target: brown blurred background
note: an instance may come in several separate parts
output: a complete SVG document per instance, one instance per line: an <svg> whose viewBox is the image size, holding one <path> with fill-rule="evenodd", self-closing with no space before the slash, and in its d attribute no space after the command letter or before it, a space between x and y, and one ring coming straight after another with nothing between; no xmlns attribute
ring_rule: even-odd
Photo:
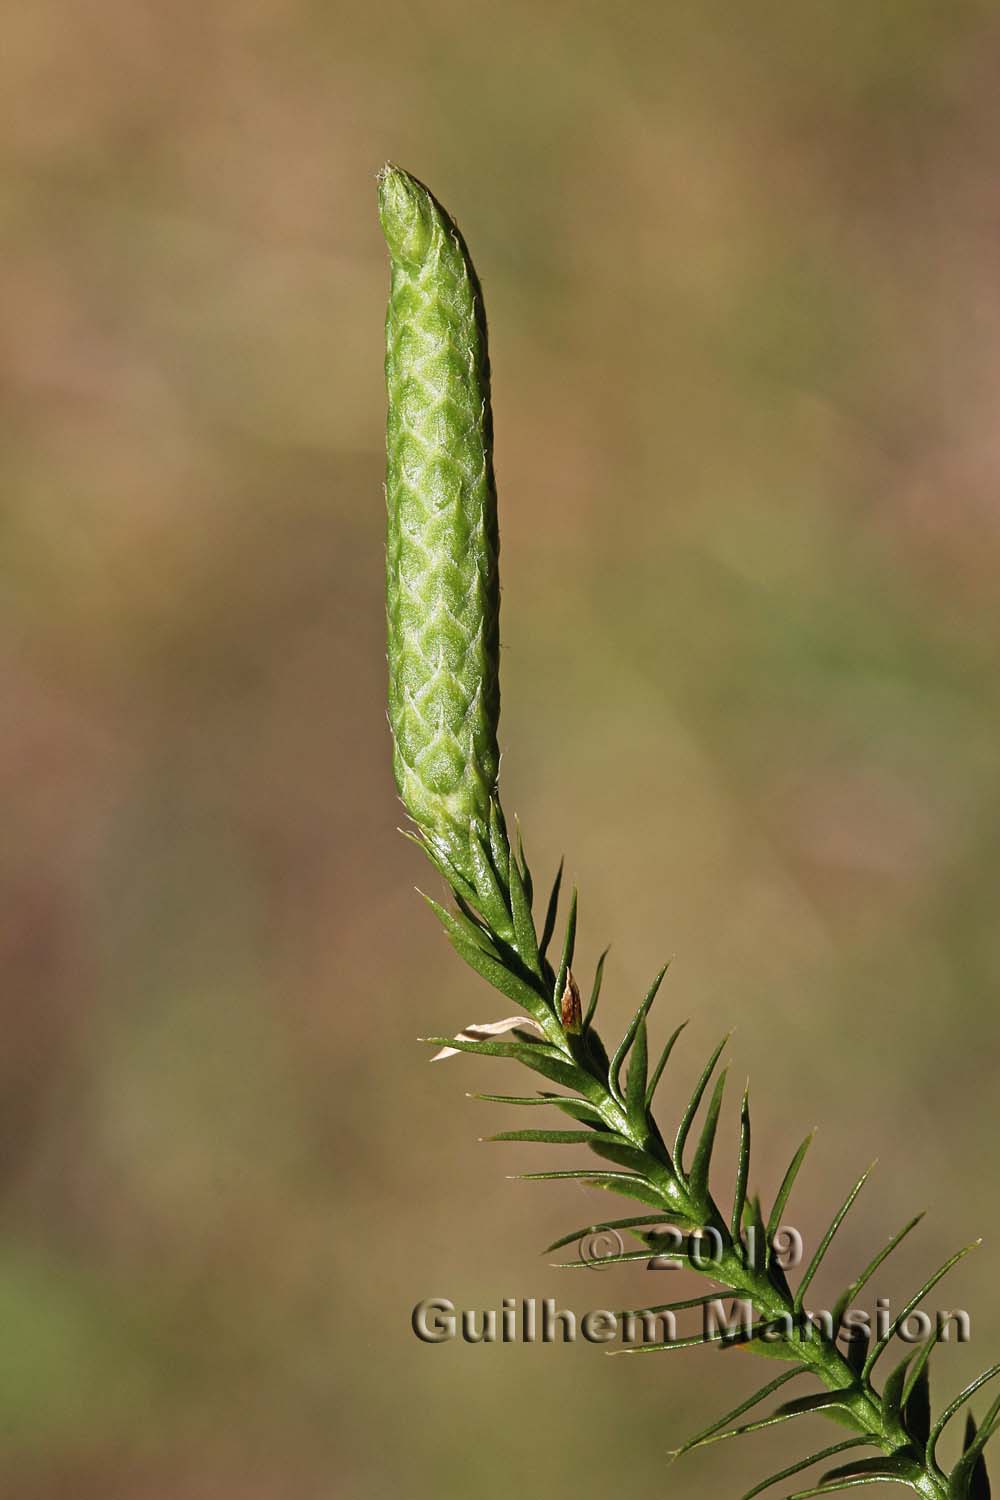
<svg viewBox="0 0 1000 1500"><path fill-rule="evenodd" d="M374 212L374 172L388 156L425 178L460 220L483 276L491 319L503 536L505 805L520 814L539 878L566 852L582 891L583 967L613 938L604 1025L618 1029L662 956L675 955L658 1026L692 1016L675 1090L730 1026L736 1075L754 1075L758 1185L769 1194L804 1128L822 1127L791 1216L812 1242L851 1180L877 1151L881 1169L820 1281L827 1299L917 1206L934 1212L874 1291L897 1300L959 1242L988 1236L939 1300L973 1310L973 1345L941 1358L939 1397L999 1356L997 1107L1000 467L1000 9L987 0L769 3L325 5L279 0L35 0L7 17L2 68L2 681L4 1042L0 1050L0 1465L5 1493L40 1500L302 1500L634 1493L727 1494L829 1437L823 1425L708 1451L667 1472L666 1451L773 1371L707 1352L625 1361L593 1348L421 1346L409 1331L411 1305L433 1294L477 1310L548 1293L579 1310L679 1294L642 1270L557 1273L538 1252L553 1236L607 1207L578 1187L504 1180L552 1155L476 1144L487 1130L520 1123L463 1095L523 1081L473 1058L430 1069L415 1036L503 1013L449 953L411 887L429 875L399 836L383 709L381 336L387 273Z"/></svg>

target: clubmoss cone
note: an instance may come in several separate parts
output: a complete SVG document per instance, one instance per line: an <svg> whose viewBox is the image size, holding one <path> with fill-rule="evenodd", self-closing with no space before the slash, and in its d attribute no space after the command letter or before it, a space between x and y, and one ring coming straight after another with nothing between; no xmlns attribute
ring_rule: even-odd
<svg viewBox="0 0 1000 1500"><path fill-rule="evenodd" d="M452 220L423 185L400 169L388 165L379 176L379 216L390 255L391 283L386 323L387 443L387 604L390 723L394 742L394 773L404 805L423 834L463 875L471 875L470 828L484 838L499 770L499 610L498 543L486 326L478 280L462 238Z"/></svg>

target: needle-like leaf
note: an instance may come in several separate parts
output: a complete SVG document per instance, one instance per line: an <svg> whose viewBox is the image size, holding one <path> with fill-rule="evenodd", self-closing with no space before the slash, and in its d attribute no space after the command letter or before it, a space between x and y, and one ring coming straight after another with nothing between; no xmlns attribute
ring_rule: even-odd
<svg viewBox="0 0 1000 1500"><path fill-rule="evenodd" d="M962 1457L952 1470L949 1479L949 1494L964 1500L990 1500L991 1489L987 1473L983 1450L1000 1425L996 1420L1000 1407L1000 1399L994 1402L978 1430L971 1413L967 1417Z"/></svg>
<svg viewBox="0 0 1000 1500"><path fill-rule="evenodd" d="M715 1086L689 1175L689 1186L692 1198L697 1205L707 1200L710 1167L727 1075L725 1070L720 1076Z"/></svg>
<svg viewBox="0 0 1000 1500"><path fill-rule="evenodd" d="M640 1028L654 1001L666 972L668 965L664 965L657 974L632 1019L622 1039L611 1058L608 1071L609 1080L612 1090L623 1103L625 1102L620 1085L620 1074L623 1063L631 1048ZM643 1078L643 1099L645 1087L645 1078Z"/></svg>
<svg viewBox="0 0 1000 1500"><path fill-rule="evenodd" d="M923 1220L924 1214L920 1213L914 1217L895 1234L837 1300L832 1311L832 1322L835 1330L839 1327L845 1311L856 1299L859 1293L875 1272L904 1239Z"/></svg>
<svg viewBox="0 0 1000 1500"><path fill-rule="evenodd" d="M719 1419L702 1430L674 1451L675 1456L679 1456L709 1442L714 1436L785 1384L807 1372L805 1368L800 1366L773 1379Z"/></svg>
<svg viewBox="0 0 1000 1500"><path fill-rule="evenodd" d="M542 959L546 958L548 947L554 932L564 869L564 859L561 859L552 885L548 902L541 936L539 942L539 948Z"/></svg>
<svg viewBox="0 0 1000 1500"><path fill-rule="evenodd" d="M511 857L509 864L509 884L515 948L526 966L541 979L542 973L541 961L530 902L516 858Z"/></svg>
<svg viewBox="0 0 1000 1500"><path fill-rule="evenodd" d="M647 1079L648 1057L647 1029L645 1019L642 1019L637 1029L631 1052L629 1056L625 1092L625 1104L630 1123L636 1131L643 1131L646 1124L645 1096Z"/></svg>
<svg viewBox="0 0 1000 1500"><path fill-rule="evenodd" d="M667 1222L663 1215L651 1214L614 1220L606 1220L584 1226L561 1237L548 1246L544 1253L552 1253L589 1235L611 1230L634 1229L644 1226L662 1225Z"/></svg>
<svg viewBox="0 0 1000 1500"><path fill-rule="evenodd" d="M472 872L478 898L476 905L495 931L508 941L514 940L514 928L503 889L494 870L489 853L473 830L468 840Z"/></svg>
<svg viewBox="0 0 1000 1500"><path fill-rule="evenodd" d="M741 1121L738 1163L730 1232L734 1243L740 1240L748 1184L751 1146L751 1132L748 1085L744 1092L741 1103Z"/></svg>
<svg viewBox="0 0 1000 1500"><path fill-rule="evenodd" d="M541 1130L503 1131L482 1139L492 1143L507 1142L518 1142L548 1144L587 1144L591 1139L591 1132L584 1130Z"/></svg>
<svg viewBox="0 0 1000 1500"><path fill-rule="evenodd" d="M858 1195L868 1179L874 1167L874 1162L862 1175L853 1187L822 1238L818 1247L801 1279L794 1298L795 1312L801 1311L805 1294L824 1258L834 1237Z"/></svg>
<svg viewBox="0 0 1000 1500"><path fill-rule="evenodd" d="M865 1444L868 1439L861 1437L848 1439L820 1450L768 1477L743 1495L740 1500L755 1500L763 1491L819 1462L823 1461L840 1453Z"/></svg>
<svg viewBox="0 0 1000 1500"><path fill-rule="evenodd" d="M673 1151L673 1160L679 1172L683 1170L683 1154L689 1133L702 1098L723 1050L729 1039L728 1033L716 1047L698 1081L682 1116L675 1139Z"/></svg>
<svg viewBox="0 0 1000 1500"><path fill-rule="evenodd" d="M650 1079L646 1093L646 1105L647 1111L651 1107L656 1090L677 1040L689 1022L685 1021L677 1026L669 1038L662 1052Z"/></svg>
<svg viewBox="0 0 1000 1500"><path fill-rule="evenodd" d="M906 1456L891 1455L856 1461L834 1469L822 1476L821 1486L832 1487L844 1487L844 1481L876 1482L885 1481L909 1484L922 1477L922 1470L919 1463Z"/></svg>
<svg viewBox="0 0 1000 1500"><path fill-rule="evenodd" d="M590 999L583 1020L582 1029L585 1033L590 1029L597 1007L601 991L605 964L610 948L605 948L598 959Z"/></svg>
<svg viewBox="0 0 1000 1500"><path fill-rule="evenodd" d="M931 1428L925 1450L928 1461L936 1463L936 1445L945 1426L960 1409L980 1388L1000 1374L1000 1364L996 1364L981 1374L964 1388L954 1400L947 1405Z"/></svg>
<svg viewBox="0 0 1000 1500"><path fill-rule="evenodd" d="M981 1242L977 1240L961 1249L948 1259L928 1280L909 1301L895 1318L887 1331L873 1346L864 1366L863 1376L867 1380L875 1364L899 1329L922 1300L958 1262L978 1247Z"/></svg>
<svg viewBox="0 0 1000 1500"><path fill-rule="evenodd" d="M795 1181L815 1134L814 1130L808 1134L798 1148L784 1176L773 1206L767 1225L767 1243L770 1245L781 1224L782 1217Z"/></svg>

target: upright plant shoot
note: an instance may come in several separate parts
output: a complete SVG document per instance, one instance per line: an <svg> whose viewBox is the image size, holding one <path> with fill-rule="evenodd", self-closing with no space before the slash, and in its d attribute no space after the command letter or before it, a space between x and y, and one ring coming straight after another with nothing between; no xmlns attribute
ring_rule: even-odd
<svg viewBox="0 0 1000 1500"><path fill-rule="evenodd" d="M672 1312L718 1299L718 1282L753 1308L754 1322L745 1333L707 1333L633 1351L671 1350L703 1343L742 1343L749 1352L784 1361L782 1372L682 1446L678 1452L819 1414L840 1424L839 1440L795 1460L746 1492L746 1500L820 1462L836 1461L793 1500L889 1481L904 1485L927 1500L989 1500L983 1449L1000 1425L1000 1397L987 1408L978 1427L968 1416L962 1455L947 1471L938 1453L943 1428L1000 1369L994 1364L932 1418L929 1380L935 1333L918 1350L909 1345L877 1386L876 1369L910 1314L972 1246L948 1258L907 1301L887 1331L870 1344L856 1338L842 1351L836 1336L852 1302L919 1219L909 1220L875 1255L834 1304L834 1336L809 1322L805 1296L868 1173L852 1185L794 1289L771 1247L810 1140L798 1147L768 1209L752 1191L749 1098L742 1097L734 1196L724 1207L715 1200L709 1183L726 1075L714 1078L724 1044L714 1049L688 1097L678 1099L679 1126L671 1140L662 1132L651 1107L681 1029L673 1029L654 1064L649 1049L648 1018L664 973L655 976L618 1045L609 1055L594 1026L604 966L600 960L586 1007L572 973L576 931L575 892L552 958L561 889L557 874L539 932L533 916L533 879L519 839L509 841L497 793L499 712L497 532L485 322L478 282L463 241L451 219L422 184L391 166L379 178L380 216L390 256L391 285L387 325L387 598L390 720L396 781L421 843L452 891L454 910L430 903L459 956L524 1014L431 1040L443 1049L514 1059L542 1078L546 1087L526 1096L478 1096L508 1106L559 1110L573 1128L506 1130L496 1140L543 1142L590 1152L581 1166L527 1176L575 1179L629 1200L629 1217L598 1219L557 1240L553 1252L597 1230L625 1231L637 1244L612 1260L643 1262L664 1245L664 1230L672 1226L688 1235L680 1252L671 1236L668 1253L714 1283L706 1295L653 1309ZM819 1388L747 1418L790 1380L810 1375ZM710 1231L721 1250L707 1261L697 1250L697 1233ZM845 1452L874 1449L872 1457L843 1459Z"/></svg>

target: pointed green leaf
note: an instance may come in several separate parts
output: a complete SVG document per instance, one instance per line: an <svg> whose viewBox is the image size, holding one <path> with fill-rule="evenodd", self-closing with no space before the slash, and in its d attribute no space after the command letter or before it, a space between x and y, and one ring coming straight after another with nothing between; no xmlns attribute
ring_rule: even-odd
<svg viewBox="0 0 1000 1500"><path fill-rule="evenodd" d="M501 993L520 1006L541 1023L551 1023L553 1018L546 999L521 978L513 973L499 960L488 953L474 941L460 919L448 912L431 898L424 897L441 922L452 945L461 958L476 972Z"/></svg>
<svg viewBox="0 0 1000 1500"><path fill-rule="evenodd" d="M720 1076L715 1087L692 1164L688 1180L691 1195L697 1205L707 1200L709 1175L712 1154L727 1076L725 1070Z"/></svg>
<svg viewBox="0 0 1000 1500"><path fill-rule="evenodd" d="M859 1327L852 1330L852 1335L847 1345L845 1355L847 1362L856 1375L861 1379L868 1355L870 1344L870 1334L868 1329ZM834 1318L833 1325L836 1330L838 1325Z"/></svg>
<svg viewBox="0 0 1000 1500"><path fill-rule="evenodd" d="M685 1349L725 1342L729 1336L724 1329L665 1342L639 1345L632 1348L609 1351L614 1354L641 1354ZM602 1264L608 1264L602 1260Z"/></svg>
<svg viewBox="0 0 1000 1500"><path fill-rule="evenodd" d="M946 1407L932 1427L925 1448L926 1457L929 1463L936 1463L936 1445L944 1428L951 1419L972 1396L984 1385L1000 1374L1000 1364L995 1364L981 1374L961 1391L957 1397Z"/></svg>
<svg viewBox="0 0 1000 1500"><path fill-rule="evenodd" d="M509 885L510 860L510 850L502 811L495 795L490 802L488 826L492 864L502 884Z"/></svg>
<svg viewBox="0 0 1000 1500"><path fill-rule="evenodd" d="M457 913L449 911L428 894L417 888L417 892L430 907L450 938L458 935L472 946L482 949L487 956L500 962L500 954L487 928L483 926L474 912L461 898L456 898L460 909Z"/></svg>
<svg viewBox="0 0 1000 1500"><path fill-rule="evenodd" d="M785 1384L808 1372L801 1366L791 1371L785 1372L769 1382L722 1417L684 1443L681 1447L674 1451L677 1457L708 1443L714 1436Z"/></svg>
<svg viewBox="0 0 1000 1500"><path fill-rule="evenodd" d="M924 1447L929 1436L931 1421L929 1374L929 1356L937 1341L938 1333L937 1329L918 1352L905 1381L902 1398L903 1414L903 1425L910 1439L920 1447Z"/></svg>
<svg viewBox="0 0 1000 1500"><path fill-rule="evenodd" d="M681 1119L675 1140L672 1156L677 1170L683 1173L683 1153L690 1130L702 1098L723 1050L729 1039L728 1033L715 1049L700 1077Z"/></svg>
<svg viewBox="0 0 1000 1500"><path fill-rule="evenodd" d="M490 1142L521 1142L545 1144L585 1144L591 1140L591 1132L584 1130L542 1130L503 1131L486 1138Z"/></svg>
<svg viewBox="0 0 1000 1500"><path fill-rule="evenodd" d="M480 931L489 936L489 929L488 925L476 909L475 905L476 895L475 890L471 888L471 898L467 898L461 891L452 891L453 896L461 911Z"/></svg>
<svg viewBox="0 0 1000 1500"><path fill-rule="evenodd" d="M609 946L601 954L597 962L592 989L588 1005L583 1019L582 1030L585 1034L590 1028L597 1007L601 991L605 964L610 948Z"/></svg>
<svg viewBox="0 0 1000 1500"><path fill-rule="evenodd" d="M983 1449L996 1430L996 1424L991 1422L989 1413L978 1431L971 1412L967 1417L962 1457L952 1470L949 1479L949 1495L956 1500L990 1500L991 1489L983 1453ZM990 1412L995 1416L997 1408L996 1402Z"/></svg>
<svg viewBox="0 0 1000 1500"><path fill-rule="evenodd" d="M469 1093L466 1097L478 1101L506 1105L531 1107L554 1106L574 1119L588 1123L602 1124L602 1117L596 1106L588 1101L544 1092L530 1096L518 1096L483 1093Z"/></svg>
<svg viewBox="0 0 1000 1500"><path fill-rule="evenodd" d="M647 1079L648 1056L647 1029L644 1018L638 1026L629 1058L625 1092L625 1105L630 1124L635 1130L642 1131L646 1125L645 1095Z"/></svg>
<svg viewBox="0 0 1000 1500"><path fill-rule="evenodd" d="M514 937L514 928L505 897L487 852L474 830L469 836L469 851L477 897L476 905L492 926L503 938L511 941Z"/></svg>
<svg viewBox="0 0 1000 1500"><path fill-rule="evenodd" d="M894 1368L885 1383L882 1392L882 1405L886 1425L903 1441L906 1435L902 1428L902 1395L909 1367L916 1352L910 1349Z"/></svg>
<svg viewBox="0 0 1000 1500"><path fill-rule="evenodd" d="M743 1213L743 1223L747 1249L747 1263L753 1270L762 1271L767 1269L771 1259L770 1246L763 1220L760 1198L758 1194L754 1194L745 1201ZM776 1263L771 1269L771 1278L781 1289L783 1295L790 1297L783 1271Z"/></svg>
<svg viewBox="0 0 1000 1500"><path fill-rule="evenodd" d="M526 966L541 978L541 961L530 904L516 859L512 858L510 862L510 877L509 884L515 948Z"/></svg>
<svg viewBox="0 0 1000 1500"><path fill-rule="evenodd" d="M798 1492L788 1497L788 1500L811 1500L815 1497L825 1496L853 1488L889 1482L909 1483L907 1481L890 1475L882 1476L874 1476L868 1475L843 1480Z"/></svg>
<svg viewBox="0 0 1000 1500"><path fill-rule="evenodd" d="M588 1146L597 1155L648 1179L651 1172L651 1158L645 1153L637 1149L625 1138L611 1132L588 1135Z"/></svg>
<svg viewBox="0 0 1000 1500"><path fill-rule="evenodd" d="M624 1218L616 1220L606 1220L585 1226L561 1237L547 1247L543 1253L549 1254L563 1248L567 1245L576 1242L585 1236L610 1230L634 1229L643 1226L662 1225L667 1222L662 1214L648 1214L640 1216Z"/></svg>
<svg viewBox="0 0 1000 1500"><path fill-rule="evenodd" d="M533 1181L554 1180L577 1180L593 1187L611 1191L647 1204L652 1207L664 1208L659 1196L648 1183L628 1173L597 1169L585 1170L581 1169L518 1174L513 1174L511 1180ZM639 1253L639 1258L649 1259L649 1251Z"/></svg>
<svg viewBox="0 0 1000 1500"><path fill-rule="evenodd" d="M748 1087L744 1092L741 1104L739 1156L734 1198L731 1220L731 1235L734 1242L740 1242L744 1209L746 1201L750 1163L751 1135Z"/></svg>
<svg viewBox="0 0 1000 1500"><path fill-rule="evenodd" d="M855 1414L853 1405L858 1392L854 1386L834 1391L826 1391L789 1401L779 1408L775 1416L792 1417L820 1412L854 1431L865 1431L863 1424Z"/></svg>
<svg viewBox="0 0 1000 1500"><path fill-rule="evenodd" d="M662 1196L639 1179L624 1175L616 1175L613 1179L609 1176L595 1185L655 1208L666 1211Z"/></svg>
<svg viewBox="0 0 1000 1500"><path fill-rule="evenodd" d="M589 1060L589 1067L592 1072L603 1079L607 1079L609 1064L609 1058L603 1043L597 1031L592 1028L581 1033L579 1043Z"/></svg>
<svg viewBox="0 0 1000 1500"><path fill-rule="evenodd" d="M597 1107L593 1104L585 1100L568 1098L552 1095L545 1098L544 1102L552 1104L562 1112L574 1119L585 1122L602 1123L602 1117Z"/></svg>
<svg viewBox="0 0 1000 1500"><path fill-rule="evenodd" d="M794 1305L796 1311L801 1310L805 1294L826 1254L835 1235L858 1195L868 1179L874 1167L874 1162L862 1175L850 1192L824 1235L801 1280L795 1294Z"/></svg>
<svg viewBox="0 0 1000 1500"><path fill-rule="evenodd" d="M929 1386L929 1379L927 1375L929 1367L928 1362L940 1336L940 1328L936 1328L920 1348L906 1380L903 1391L903 1402L904 1406L910 1401L918 1385L923 1381Z"/></svg>
<svg viewBox="0 0 1000 1500"><path fill-rule="evenodd" d="M997 1420L1000 1416L1000 1395L994 1399L984 1418L980 1432L971 1446L978 1445L979 1449L985 1446L996 1427Z"/></svg>
<svg viewBox="0 0 1000 1500"><path fill-rule="evenodd" d="M921 1221L924 1216L923 1212L915 1216L900 1230L895 1234L837 1300L832 1311L834 1329L839 1328L843 1315L875 1272L902 1241Z"/></svg>
<svg viewBox="0 0 1000 1500"><path fill-rule="evenodd" d="M407 840L416 845L429 860L456 897L470 903L474 903L476 898L474 887L451 863L442 852L421 835L412 830L398 829Z"/></svg>
<svg viewBox="0 0 1000 1500"><path fill-rule="evenodd" d="M814 1130L807 1135L797 1150L784 1176L767 1224L767 1242L769 1246L781 1225L782 1217L795 1181L815 1134Z"/></svg>
<svg viewBox="0 0 1000 1500"><path fill-rule="evenodd" d="M651 1250L647 1247L645 1250L625 1251L609 1255L601 1255L600 1260L601 1267L648 1262L652 1256ZM582 1265L586 1266L593 1263L579 1260L567 1262L555 1262L549 1263L553 1269L577 1269Z"/></svg>
<svg viewBox="0 0 1000 1500"><path fill-rule="evenodd" d="M873 1367L899 1329L921 1301L960 1260L977 1248L981 1241L976 1241L958 1251L945 1262L919 1290L895 1318L887 1331L874 1345L865 1364L864 1377L868 1378Z"/></svg>
<svg viewBox="0 0 1000 1500"><path fill-rule="evenodd" d="M552 1104L554 1096L546 1097L540 1094L531 1096L518 1096L483 1093L469 1093L466 1097L478 1101L506 1105L529 1106L536 1107Z"/></svg>
<svg viewBox="0 0 1000 1500"><path fill-rule="evenodd" d="M539 945L540 953L544 961L546 956L549 944L554 933L565 860L561 860L551 890Z"/></svg>
<svg viewBox="0 0 1000 1500"><path fill-rule="evenodd" d="M718 1291L710 1291L683 1302L675 1302L645 1306L637 1309L622 1309L617 1312L617 1316L622 1317L630 1314L635 1317L640 1317L647 1314L655 1315L664 1312L681 1310L685 1307L692 1307L707 1304L718 1297Z"/></svg>
<svg viewBox="0 0 1000 1500"><path fill-rule="evenodd" d="M821 1478L821 1486L840 1485L846 1480L867 1479L871 1481L894 1481L908 1484L923 1476L922 1466L911 1458L893 1455L855 1461L830 1471Z"/></svg>
<svg viewBox="0 0 1000 1500"><path fill-rule="evenodd" d="M612 1092L623 1102L619 1081L620 1072L624 1061L636 1037L638 1030L653 1004L667 969L668 965L664 965L658 973L629 1024L624 1036L611 1059L608 1075Z"/></svg>
<svg viewBox="0 0 1000 1500"><path fill-rule="evenodd" d="M766 1339L756 1334L753 1339L742 1341L742 1346L754 1355L784 1362L799 1362L801 1357L800 1346L794 1338L791 1342L783 1338ZM769 1325L765 1325L761 1331L766 1332Z"/></svg>
<svg viewBox="0 0 1000 1500"><path fill-rule="evenodd" d="M673 1050L675 1043L689 1022L685 1021L678 1025L667 1041L651 1077L646 1094L646 1107L647 1113L652 1104L656 1089Z"/></svg>
<svg viewBox="0 0 1000 1500"><path fill-rule="evenodd" d="M622 1182L632 1186L636 1181L632 1174L609 1171L605 1169L593 1168L589 1169L574 1169L512 1174L509 1180L526 1181L561 1180L578 1180L602 1187L613 1181L616 1185Z"/></svg>
<svg viewBox="0 0 1000 1500"><path fill-rule="evenodd" d="M525 853L520 828L518 824L516 833L517 845L517 854L521 883L529 910L533 909L534 888L532 874Z"/></svg>
<svg viewBox="0 0 1000 1500"><path fill-rule="evenodd" d="M647 1315L655 1315L667 1312L674 1312L688 1310L695 1307L703 1307L717 1299L718 1291L709 1291L698 1296L667 1303L636 1309L629 1309L619 1310L616 1315L620 1318L631 1316L637 1318ZM601 1265L606 1264L602 1258Z"/></svg>
<svg viewBox="0 0 1000 1500"><path fill-rule="evenodd" d="M744 1494L741 1500L754 1500L766 1489L819 1462L853 1448L864 1445L868 1440L862 1436L848 1439L823 1449L807 1457L772 1475Z"/></svg>

